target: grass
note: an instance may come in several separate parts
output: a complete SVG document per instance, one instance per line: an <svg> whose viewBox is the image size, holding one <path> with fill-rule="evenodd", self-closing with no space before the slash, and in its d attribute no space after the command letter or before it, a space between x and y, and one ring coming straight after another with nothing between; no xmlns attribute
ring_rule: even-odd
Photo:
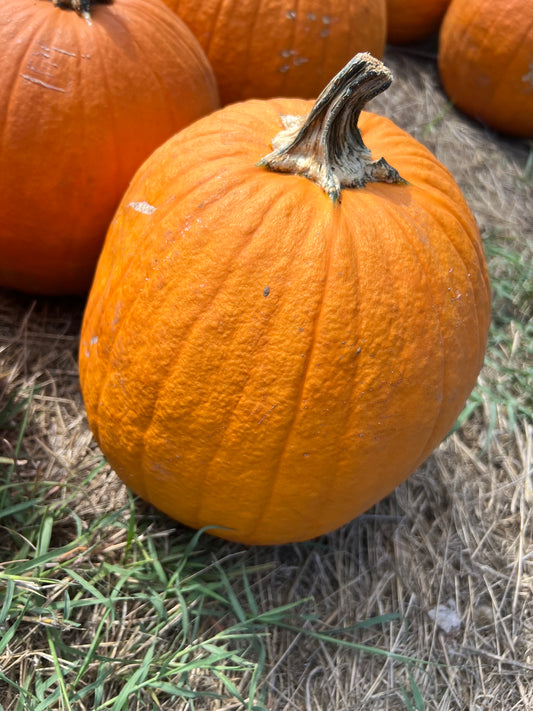
<svg viewBox="0 0 533 711"><path fill-rule="evenodd" d="M251 709L276 711L521 711L533 707L533 332L532 151L526 143L497 138L458 114L440 93L433 65L417 58L394 55L395 91L381 100L381 110L423 140L454 173L480 224L492 281L493 317L485 367L455 430L425 464L388 498L341 530L306 543L279 547L245 548L182 527L129 495L102 459L88 431L78 386L76 358L82 303L71 299L38 299L0 292L0 711L119 711L238 711ZM438 611L452 615L454 626L445 625Z"/></svg>
<svg viewBox="0 0 533 711"><path fill-rule="evenodd" d="M320 631L320 621L313 617L313 600L309 598L265 608L255 596L256 580L271 570L271 563L246 565L244 550L217 557L216 553L226 545L209 539L204 547L205 532L192 533L161 529L153 524L153 515L137 515L132 495L127 494L127 505L84 523L71 507L81 491L97 478L104 463L96 465L85 479L75 482L40 481L23 487L12 481L17 459L22 453L17 446L14 461L2 465L8 469L0 489L3 563L0 568L0 586L5 590L0 616L0 686L11 710L38 711L61 708L121 711L128 709L159 709L170 699L186 708L205 708L206 701L221 705L232 700L245 709L265 709L266 637L274 626L330 645L340 645L370 654L380 654L400 664L421 663L406 656L353 641L360 629L402 622L398 615L384 615L348 629ZM14 408L22 416L17 442L23 442L31 398L25 398L26 409ZM60 499L50 495L60 487L64 490Z"/></svg>
<svg viewBox="0 0 533 711"><path fill-rule="evenodd" d="M493 313L484 370L479 382L457 424L456 429L460 428L477 409L484 408L487 424L487 442L491 438L502 416L511 431L521 419L533 421L533 244L527 242L520 246L518 236L506 237L493 230L485 237L485 250L491 277L493 305Z"/></svg>
<svg viewBox="0 0 533 711"><path fill-rule="evenodd" d="M265 710L266 636L276 627L293 635L384 657L402 665L424 664L422 660L355 641L358 632L393 624L401 628L403 622L399 614L387 614L343 628L323 631L311 597L273 606L262 604L256 597L257 580L272 570L273 562L247 564L245 549L220 554L228 545L198 533L161 527L158 514L141 506L140 513L131 494L127 491L125 505L84 521L76 512L76 502L107 465L97 459L84 478L75 477L62 481L39 479L21 483L16 471L27 464L24 443L36 390L32 388L26 395L9 397L0 415L3 427L18 426L12 457L1 458L0 523L2 533L0 578L3 600L0 612L0 670L1 708L28 711L87 709L95 710L160 709L170 700L173 708L219 708L226 703L237 703L241 709ZM419 693L411 676L411 691L401 690L408 706L411 692L416 703Z"/></svg>

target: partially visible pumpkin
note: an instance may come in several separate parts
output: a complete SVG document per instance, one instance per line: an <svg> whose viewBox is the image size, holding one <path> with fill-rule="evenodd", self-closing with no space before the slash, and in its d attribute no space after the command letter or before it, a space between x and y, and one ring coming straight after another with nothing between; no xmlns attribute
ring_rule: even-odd
<svg viewBox="0 0 533 711"><path fill-rule="evenodd" d="M443 87L452 102L465 113L498 131L520 137L533 137L533 0L452 0L441 27L438 62Z"/></svg>
<svg viewBox="0 0 533 711"><path fill-rule="evenodd" d="M476 224L453 178L428 150L387 119L361 111L363 104L390 84L391 74L376 60L366 54L356 56L313 103L297 99L253 100L229 106L192 124L156 150L135 175L109 229L84 316L79 357L81 385L90 426L106 458L127 485L164 512L192 527L214 526L213 533L245 543L268 544L307 539L341 526L387 494L421 463L450 430L476 380L483 361L490 316L489 287L482 246Z"/></svg>
<svg viewBox="0 0 533 711"><path fill-rule="evenodd" d="M90 20L68 8L56 6L49 0L1 0L0 11L1 80L0 89L0 286L40 293L80 293L88 290L105 233L121 196L136 169L153 150L179 129L219 106L214 75L201 48L187 27L159 0L114 0L107 4L93 3ZM87 14L87 1L80 6Z"/></svg>
<svg viewBox="0 0 533 711"><path fill-rule="evenodd" d="M386 0L387 8L387 41L393 44L407 44L419 41L427 37L438 29L449 4L451 0Z"/></svg>
<svg viewBox="0 0 533 711"><path fill-rule="evenodd" d="M212 65L217 79L223 104L250 98L265 98L279 96L295 96L305 98L315 98L326 84L356 52L367 51L378 57L383 57L386 34L386 15L385 0L305 0L295 3L291 0L260 0L254 3L243 0L205 0L164 0L185 21L200 42Z"/></svg>

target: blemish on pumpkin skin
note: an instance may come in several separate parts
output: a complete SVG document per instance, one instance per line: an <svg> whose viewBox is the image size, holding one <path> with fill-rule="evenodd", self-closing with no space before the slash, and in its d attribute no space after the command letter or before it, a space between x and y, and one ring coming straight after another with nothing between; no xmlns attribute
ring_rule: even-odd
<svg viewBox="0 0 533 711"><path fill-rule="evenodd" d="M98 341L98 336L93 336L90 340L88 344L86 344L84 350L84 354L87 359L90 357L90 351L91 347L95 345Z"/></svg>
<svg viewBox="0 0 533 711"><path fill-rule="evenodd" d="M306 57L300 56L297 50L288 49L284 49L278 54L283 58L288 60L292 58L292 62L294 66L299 66L308 62L308 60ZM287 72L290 68L290 63L285 63L280 67L279 71L283 73Z"/></svg>
<svg viewBox="0 0 533 711"><path fill-rule="evenodd" d="M50 49L61 54L62 54L73 57L77 57L78 56L74 53L55 46L51 46Z"/></svg>
<svg viewBox="0 0 533 711"><path fill-rule="evenodd" d="M47 46L40 43L39 44L39 45L42 51L38 52L33 52L33 56L37 57L42 56L46 59L50 59L50 50Z"/></svg>
<svg viewBox="0 0 533 711"><path fill-rule="evenodd" d="M31 77L30 75L24 74L19 75L24 79L48 89L64 93L66 93L66 89L47 83L35 77Z"/></svg>
<svg viewBox="0 0 533 711"><path fill-rule="evenodd" d="M127 205L127 207L130 207L142 214L149 215L153 214L157 208L145 201L139 202L132 202Z"/></svg>
<svg viewBox="0 0 533 711"><path fill-rule="evenodd" d="M524 74L522 77L522 81L525 83L529 83L533 88L533 62L529 64L529 69L528 73Z"/></svg>
<svg viewBox="0 0 533 711"><path fill-rule="evenodd" d="M270 412L271 412L276 408L278 403L275 403L261 418L257 423L257 424L261 424Z"/></svg>
<svg viewBox="0 0 533 711"><path fill-rule="evenodd" d="M48 71L44 72L37 68L32 65L28 64L26 69L34 74L42 75L47 77L51 77L53 76L53 72L52 71ZM51 63L49 63L51 67L56 67L59 65L49 62Z"/></svg>

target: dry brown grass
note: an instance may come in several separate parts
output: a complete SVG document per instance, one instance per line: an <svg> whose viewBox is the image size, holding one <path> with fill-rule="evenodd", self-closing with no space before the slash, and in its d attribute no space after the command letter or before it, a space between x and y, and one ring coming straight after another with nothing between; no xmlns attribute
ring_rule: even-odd
<svg viewBox="0 0 533 711"><path fill-rule="evenodd" d="M266 708L272 711L399 711L408 708L447 711L523 711L533 708L533 422L525 415L510 420L508 409L483 394L478 408L464 427L447 439L428 461L387 499L343 529L307 544L249 550L203 537L203 550L213 562L235 561L251 568L250 585L261 612L306 598L295 612L294 629L273 624L264 638L266 654L262 679ZM24 411L14 415L2 437L0 455L7 462L15 457L14 475L17 486L30 497L36 482L50 482L45 495L49 500L68 499L68 512L54 527L52 544L59 546L73 538L77 520L88 525L102 513L128 507L128 494L106 466L91 475L101 459L88 431L77 380L76 352L83 303L75 299L40 299L4 292L0 293L0 410L11 395L20 398L33 391L22 448L16 449ZM374 101L371 109L389 116L429 146L458 179L485 237L497 235L526 259L533 257L533 179L525 170L532 148L526 142L500 138L452 110L439 88L433 58L392 51L387 58L397 78L387 95ZM32 680L36 669L52 665L42 621L26 621L0 657L0 671L19 684ZM109 626L105 648L127 660L147 611L144 606L125 606L120 623ZM95 567L127 548L127 529L113 528L99 545L72 555ZM135 508L163 547L191 534L140 503ZM160 696L161 709L243 709L239 701L212 701L200 695L194 702ZM64 629L72 644L86 650L100 620L88 611L79 629ZM412 664L331 641L325 635L421 660L425 664ZM0 570L13 554L13 532L0 527ZM19 701L11 688L0 682L0 708L13 711ZM198 671L188 679L193 689L216 689L213 679ZM153 706L132 700L129 709L158 708ZM377 616L381 620L373 626L356 626ZM242 582L235 581L236 594L246 596ZM61 701L45 708L63 709ZM224 617L211 624L223 627ZM246 685L246 673L236 684ZM81 703L72 708L92 708Z"/></svg>

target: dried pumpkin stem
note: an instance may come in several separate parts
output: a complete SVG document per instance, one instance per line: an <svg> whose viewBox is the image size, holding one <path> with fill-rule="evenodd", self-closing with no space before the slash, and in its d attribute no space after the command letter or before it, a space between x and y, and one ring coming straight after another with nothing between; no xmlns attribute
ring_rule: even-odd
<svg viewBox="0 0 533 711"><path fill-rule="evenodd" d="M285 128L272 139L273 152L262 158L258 165L264 166L273 171L302 175L315 182L325 191L334 202L340 202L342 188L362 187L370 182L405 183L396 170L383 158L372 160L371 153L364 143L358 127L359 116L366 103L389 86L392 80L392 72L369 53L359 53L329 82L307 116L281 116Z"/></svg>
<svg viewBox="0 0 533 711"><path fill-rule="evenodd" d="M87 20L90 21L90 12L92 4L110 4L113 0L52 0L53 5L67 9L72 9L76 11Z"/></svg>

